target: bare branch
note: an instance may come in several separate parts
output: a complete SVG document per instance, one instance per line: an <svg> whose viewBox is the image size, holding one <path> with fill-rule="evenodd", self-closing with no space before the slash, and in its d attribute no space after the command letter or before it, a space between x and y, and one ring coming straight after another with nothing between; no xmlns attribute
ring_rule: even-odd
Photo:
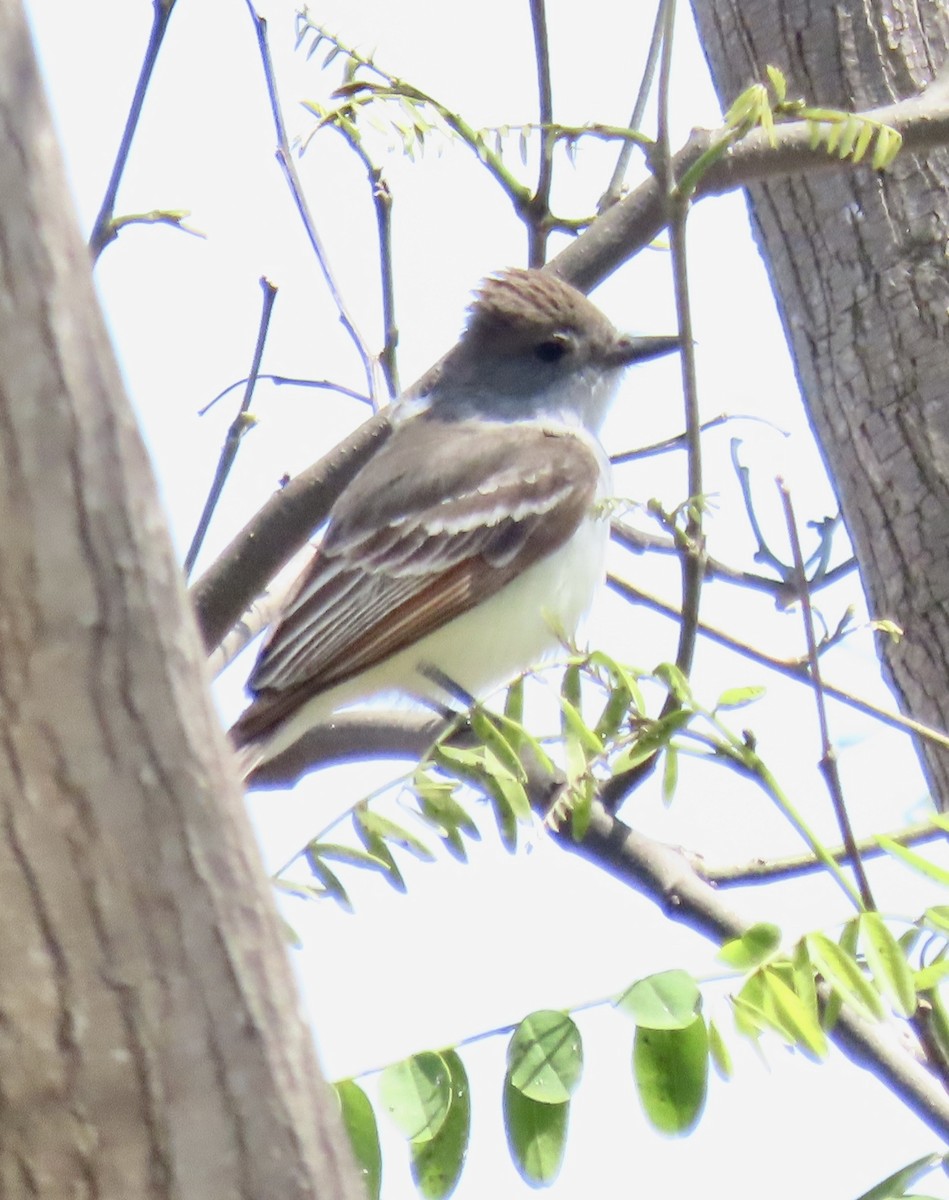
<svg viewBox="0 0 949 1200"><path fill-rule="evenodd" d="M216 507L244 436L253 423L248 414L257 380L277 289L270 281L263 277L259 280L262 290L262 306L256 342L251 366L240 407L228 430L206 501L184 562L184 577L189 578L199 553Z"/></svg>
<svg viewBox="0 0 949 1200"><path fill-rule="evenodd" d="M248 10L254 23L277 140L276 157L287 182L328 289L337 309L341 323L351 338L364 368L368 393L375 398L376 392L373 359L365 339L359 331L352 315L342 296L329 263L329 259L306 199L292 155L279 101L267 35L267 22L256 11L251 0L246 0Z"/></svg>
<svg viewBox="0 0 949 1200"><path fill-rule="evenodd" d="M117 237L117 226L113 219L117 195L137 128L148 87L176 0L152 0L153 18L145 53L120 143L100 209L95 220L89 242L89 247L94 261L98 258L105 246Z"/></svg>

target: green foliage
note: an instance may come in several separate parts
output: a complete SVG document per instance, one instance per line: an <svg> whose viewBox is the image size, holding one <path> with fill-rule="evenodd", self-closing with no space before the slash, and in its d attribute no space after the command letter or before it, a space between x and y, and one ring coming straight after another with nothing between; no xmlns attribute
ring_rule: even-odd
<svg viewBox="0 0 949 1200"><path fill-rule="evenodd" d="M510 1084L530 1099L547 1104L559 1104L568 1102L579 1083L583 1066L582 1045L579 1030L571 1018L562 1012L544 1010L532 1014L521 1022L515 1031L508 1046L507 1069Z"/></svg>
<svg viewBox="0 0 949 1200"><path fill-rule="evenodd" d="M772 147L777 145L776 125L784 121L803 121L807 122L810 147L815 150L823 145L829 155L858 164L864 161L872 146L870 163L874 170L884 170L891 165L902 145L902 136L898 130L864 114L808 106L803 100L788 100L786 78L777 67L768 65L768 84L755 83L737 97L725 115L725 132L683 175L678 187L680 195L687 198L692 195L705 173L737 141L755 129L762 129Z"/></svg>
<svg viewBox="0 0 949 1200"><path fill-rule="evenodd" d="M781 932L777 926L769 923L756 923L740 937L725 943L722 947L718 956L721 961L732 968L740 970L750 970L760 965L772 957L780 946Z"/></svg>
<svg viewBox="0 0 949 1200"><path fill-rule="evenodd" d="M681 970L671 970L650 976L635 983L616 999L616 1007L631 1017L640 1026L655 1029L681 1029L691 1024L700 1011L701 995L697 985L691 975Z"/></svg>
<svg viewBox="0 0 949 1200"><path fill-rule="evenodd" d="M446 1118L451 1098L450 1073L441 1055L431 1052L426 1052L386 1068L380 1079L380 1097L383 1105L403 1134L414 1143L428 1141L438 1133Z"/></svg>
<svg viewBox="0 0 949 1200"><path fill-rule="evenodd" d="M345 1080L334 1085L340 1105L343 1122L351 1143L370 1200L378 1200L381 1192L382 1164L378 1128L370 1101L363 1090L353 1080Z"/></svg>
<svg viewBox="0 0 949 1200"><path fill-rule="evenodd" d="M440 1057L448 1072L450 1095L448 1107L440 1127L436 1133L425 1141L410 1143L412 1177L421 1196L428 1200L441 1200L450 1195L457 1185L466 1157L470 1134L470 1098L467 1074L460 1058L454 1050L443 1051Z"/></svg>
<svg viewBox="0 0 949 1200"><path fill-rule="evenodd" d="M879 913L863 911L845 924L836 940L818 930L799 939L788 953L782 950L780 929L762 922L723 945L718 958L736 973L736 987L730 997L736 1032L756 1042L767 1034L819 1061L828 1053L827 1034L845 1003L872 1022L893 1014L906 1020L916 1010L918 994L926 996L932 1034L949 1053L949 1021L938 989L949 972L949 908L931 908L899 938ZM704 1016L701 986L688 972L672 968L633 982L612 1003L635 1022L631 1062L632 1080L646 1119L663 1134L686 1136L700 1120L706 1102L710 1065L726 1080L731 1076L731 1055L721 1030ZM510 1156L521 1177L534 1186L547 1186L557 1177L565 1155L571 1105L577 1101L585 1061L581 1033L573 1018L562 1010L540 1010L525 1017L511 1032L507 1052L502 1107ZM408 1141L413 1174L422 1196L443 1200L456 1186L464 1164L470 1129L468 1082L457 1049L418 1054L381 1072L380 1099ZM378 1137L369 1102L352 1081L340 1086L347 1126L369 1185L378 1188ZM863 1200L898 1200L923 1172L942 1160L932 1155L902 1169L867 1193ZM914 966L920 945L929 955L925 964ZM574 680L563 689L577 698Z"/></svg>
<svg viewBox="0 0 949 1200"><path fill-rule="evenodd" d="M937 1154L930 1154L916 1160L900 1169L860 1196L856 1200L901 1200L905 1197L912 1200L906 1190L926 1173L946 1162L945 1158ZM926 1196L916 1196L914 1200L927 1200Z"/></svg>
<svg viewBox="0 0 949 1200"><path fill-rule="evenodd" d="M306 46L307 59L323 51L322 70L340 60L344 62L343 81L331 94L332 105L309 99L302 106L316 118L316 125L304 141L303 149L322 128L334 128L367 160L365 131L371 129L399 147L404 156L414 161L434 135L451 138L468 147L498 183L520 214L532 199L532 188L517 177L508 164L510 143L514 144L520 167L528 166L531 142L538 148L562 145L569 163L574 164L577 144L584 139L633 142L650 147L653 140L635 129L599 123L572 126L557 124L521 124L476 128L444 102L382 68L374 59L345 44L337 35L313 21L305 10L297 14L297 47ZM552 226L575 233L590 223L593 215L576 218L552 218Z"/></svg>
<svg viewBox="0 0 949 1200"><path fill-rule="evenodd" d="M633 1069L639 1096L646 1116L659 1131L669 1134L684 1134L691 1130L697 1122L704 1107L707 1089L709 1056L707 1027L701 1015L696 1015L691 1023L681 1028L661 1028L637 1027L633 1053Z"/></svg>
<svg viewBox="0 0 949 1200"><path fill-rule="evenodd" d="M548 1185L556 1179L561 1166L565 1149L569 1115L569 1103L544 1103L532 1099L516 1088L508 1075L505 1080L502 1103L506 1135L512 1159L523 1179L534 1186Z"/></svg>
<svg viewBox="0 0 949 1200"><path fill-rule="evenodd" d="M470 1098L467 1074L460 1058L453 1049L438 1053L427 1052L388 1067L382 1073L379 1084L380 1101L408 1141L412 1176L420 1195L429 1200L442 1200L454 1191L463 1168L470 1136ZM370 1105L368 1117L360 1107L361 1120L357 1130L371 1148L373 1137L378 1148L378 1134ZM354 1137L354 1148L360 1163L364 1162L363 1154ZM378 1183L371 1195L378 1196ZM346 1122L351 1138L355 1134Z"/></svg>

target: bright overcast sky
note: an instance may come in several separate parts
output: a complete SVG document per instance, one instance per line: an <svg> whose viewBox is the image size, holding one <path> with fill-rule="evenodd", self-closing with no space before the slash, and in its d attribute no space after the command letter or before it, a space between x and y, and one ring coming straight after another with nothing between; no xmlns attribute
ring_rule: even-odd
<svg viewBox="0 0 949 1200"><path fill-rule="evenodd" d="M256 334L262 274L280 287L263 370L362 385L358 363L338 323L273 157L273 135L251 21L241 0L179 0L119 199L118 212L186 208L205 241L162 227L129 228L104 254L96 276L133 402L151 449L177 542L183 552L193 530L237 393L202 420L196 410L247 371ZM502 853L489 825L469 864L406 865L408 896L350 873L355 918L324 903L284 907L305 945L294 956L327 1073L336 1079L515 1022L531 1010L602 1001L649 972L682 965L707 978L717 973L711 949L626 889L528 831L516 856ZM650 1131L638 1109L628 1068L633 1027L606 1006L580 1015L588 1073L576 1098L564 1168L551 1200L655 1194L789 1200L807 1194L847 1199L935 1145L935 1138L869 1078L847 1065L815 1066L769 1041L765 1064L735 1038L713 988L708 993L736 1056L736 1079L712 1081L707 1113L691 1138L671 1142ZM793 486L800 520L820 519L835 508L805 421L740 197L700 205L689 226L703 416L743 415L707 438L713 550L745 567L754 548L728 461L729 438L741 437L762 512L778 547L785 545L774 517L774 477L782 473ZM473 285L491 269L524 262L524 233L469 153L437 139L416 165L393 151L384 161L393 192L402 380L410 383L456 338ZM353 0L311 7L312 16L459 111L476 127L534 120L533 58L526 3L486 0L474 7L413 1ZM91 227L120 135L151 18L148 0L29 1L84 231ZM556 115L561 122L626 122L653 18L649 5L548 0ZM270 494L281 476L304 467L366 415L351 399L261 386L253 409L258 418L211 531L205 564ZM626 818L665 841L680 842L722 864L796 849L796 842L762 796L722 770L685 764L673 810L665 811L652 788L628 807ZM302 159L301 174L344 293L373 345L380 343L375 229L363 176L336 135L324 132ZM830 841L829 803L814 768L819 752L812 709L794 685L768 679L759 668L702 648L696 683L707 702L723 687L768 681L770 702L740 715L758 734L761 753ZM834 731L861 832L919 813L924 786L904 741L834 707ZM276 869L329 820L392 773L378 767L324 772L288 797L264 794L249 802L269 868ZM458 1200L529 1194L507 1161L499 1115L504 1042L496 1037L462 1050L473 1081L474 1132ZM661 248L645 252L597 291L596 299L620 327L656 334L675 328L666 254ZM674 362L633 372L606 435L611 451L648 443L682 429ZM597 605L586 634L646 669L675 654L675 626L607 598ZM847 917L830 883L814 879L762 893L742 889L732 903L750 917L779 921L790 935ZM296 135L312 124L298 101L327 95L319 63L293 51L293 4L275 0L265 8L288 123ZM784 655L801 653L800 622L755 597L709 588L707 618ZM673 91L674 141L720 117L686 13L682 15ZM559 212L590 212L608 177L609 151L582 146L575 171L561 157L555 197ZM623 491L641 501L658 494L670 508L686 497L680 456L649 461L622 473ZM887 702L864 641L829 656L828 675L880 702ZM397 1137L384 1123L386 1200L414 1196ZM676 572L627 557L615 565L640 584L675 601ZM230 678L218 697L227 720L241 708L240 679ZM856 594L853 584L821 600L832 623ZM875 874L884 895L906 882L884 866Z"/></svg>

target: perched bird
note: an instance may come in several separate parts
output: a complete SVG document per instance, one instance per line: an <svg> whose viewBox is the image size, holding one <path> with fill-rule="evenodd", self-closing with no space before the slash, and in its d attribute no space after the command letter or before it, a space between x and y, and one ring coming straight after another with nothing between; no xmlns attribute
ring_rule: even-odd
<svg viewBox="0 0 949 1200"><path fill-rule="evenodd" d="M315 724L325 723L341 708L390 690L445 703L445 679L476 698L537 662L574 631L603 577L609 522L600 502L611 496L609 460L596 437L625 366L675 349L677 339L622 336L585 296L547 271L514 269L486 279L477 293L461 340L392 410L394 432L337 497L317 554L295 584L247 682L252 702L230 731L247 772L286 749Z"/></svg>

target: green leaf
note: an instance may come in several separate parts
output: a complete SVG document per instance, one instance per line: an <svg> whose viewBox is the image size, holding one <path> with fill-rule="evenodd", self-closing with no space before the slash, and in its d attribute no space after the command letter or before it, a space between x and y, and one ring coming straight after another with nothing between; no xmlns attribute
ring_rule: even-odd
<svg viewBox="0 0 949 1200"><path fill-rule="evenodd" d="M437 764L448 773L478 783L483 778L485 753L482 748L474 749L466 748L440 743L432 749L432 755Z"/></svg>
<svg viewBox="0 0 949 1200"><path fill-rule="evenodd" d="M836 150L844 131L844 121L836 121L834 122L828 122L824 127L824 137L827 153L833 156Z"/></svg>
<svg viewBox="0 0 949 1200"><path fill-rule="evenodd" d="M630 770L656 755L659 749L659 743L648 735L637 739L632 746L625 750L610 764L614 774L619 775Z"/></svg>
<svg viewBox="0 0 949 1200"><path fill-rule="evenodd" d="M420 808L427 820L445 830L458 829L474 840L480 840L480 833L474 820L464 806L454 798L458 785L451 781L433 779L422 770L417 770L413 779L412 788L420 804Z"/></svg>
<svg viewBox="0 0 949 1200"><path fill-rule="evenodd" d="M571 824L571 834L575 843L579 844L585 838L592 817L593 807L596 791L594 780L588 776L573 782L568 799Z"/></svg>
<svg viewBox="0 0 949 1200"><path fill-rule="evenodd" d="M597 738L604 742L616 736L626 720L630 709L631 696L628 690L619 684L612 688L594 728L594 732Z"/></svg>
<svg viewBox="0 0 949 1200"><path fill-rule="evenodd" d="M854 163L858 163L862 161L873 138L875 131L874 125L868 121L863 121L851 156Z"/></svg>
<svg viewBox="0 0 949 1200"><path fill-rule="evenodd" d="M403 827L367 808L357 807L353 814L357 834L370 853L374 853L379 840L396 845L412 854L422 862L434 862L435 857L424 842Z"/></svg>
<svg viewBox="0 0 949 1200"><path fill-rule="evenodd" d="M843 129L837 151L839 156L842 160L850 157L857 140L862 122L856 117L851 114L843 124Z"/></svg>
<svg viewBox="0 0 949 1200"><path fill-rule="evenodd" d="M717 712L724 709L735 709L751 704L765 694L766 688L762 686L747 686L727 690L721 694L716 703L713 711Z"/></svg>
<svg viewBox="0 0 949 1200"><path fill-rule="evenodd" d="M517 847L517 830L518 824L517 817L510 805L501 793L488 785L487 790L491 804L499 837L504 848L510 853L514 853Z"/></svg>
<svg viewBox="0 0 949 1200"><path fill-rule="evenodd" d="M343 862L349 865L377 870L384 868L385 864L375 856L357 848L335 843L313 842L307 848L307 853L320 859L328 859Z"/></svg>
<svg viewBox="0 0 949 1200"><path fill-rule="evenodd" d="M457 786L454 782L433 780L420 769L415 775L412 788L415 794L420 817L433 827L450 853L462 862L467 862L467 852L463 834L475 841L480 841L480 832L467 811L453 796Z"/></svg>
<svg viewBox="0 0 949 1200"><path fill-rule="evenodd" d="M666 685L669 691L680 704L691 705L693 701L690 684L684 673L673 663L668 662L659 665L654 673L656 678Z"/></svg>
<svg viewBox="0 0 949 1200"><path fill-rule="evenodd" d="M945 886L949 886L949 871L926 859L914 851L904 846L884 835L877 835L875 840L880 847L889 854L903 862L921 874L928 877Z"/></svg>
<svg viewBox="0 0 949 1200"><path fill-rule="evenodd" d="M931 927L944 934L949 934L949 906L943 905L927 908L923 915L923 921Z"/></svg>
<svg viewBox="0 0 949 1200"><path fill-rule="evenodd" d="M412 1141L420 1143L429 1140L439 1132L447 1116L452 1096L451 1073L443 1057L433 1052L424 1052L387 1067L380 1076L379 1089L381 1102L403 1134Z"/></svg>
<svg viewBox="0 0 949 1200"><path fill-rule="evenodd" d="M599 757L603 752L604 746L601 740L596 734L585 722L578 708L569 700L565 696L561 696L560 701L564 733L576 739L589 757Z"/></svg>
<svg viewBox="0 0 949 1200"><path fill-rule="evenodd" d="M633 1071L639 1095L645 1114L656 1129L669 1134L683 1134L692 1129L699 1119L706 1099L708 1072L708 1036L704 1020L699 1016L683 1029L653 1029L637 1026L633 1054Z"/></svg>
<svg viewBox="0 0 949 1200"><path fill-rule="evenodd" d="M725 114L725 123L732 128L740 129L759 123L763 103L767 108L767 98L761 84L753 84L738 96Z"/></svg>
<svg viewBox="0 0 949 1200"><path fill-rule="evenodd" d="M810 958L828 984L845 1000L871 1019L881 1019L885 1012L880 996L851 955L831 939L820 933L806 935L805 940Z"/></svg>
<svg viewBox="0 0 949 1200"><path fill-rule="evenodd" d="M522 783L500 761L490 749L469 750L446 745L437 745L432 752L435 760L448 773L471 782L487 793L492 802L500 835L506 848L513 851L517 842L516 824L518 819L528 823L532 818L529 801Z"/></svg>
<svg viewBox="0 0 949 1200"><path fill-rule="evenodd" d="M737 970L746 971L753 969L771 957L779 947L781 939L781 931L776 925L762 922L754 925L740 937L725 943L721 948L717 956L720 961Z"/></svg>
<svg viewBox="0 0 949 1200"><path fill-rule="evenodd" d="M560 690L561 700L565 700L576 709L580 707L582 687L580 663L572 662L564 671L561 681L561 686Z"/></svg>
<svg viewBox="0 0 949 1200"><path fill-rule="evenodd" d="M503 1099L503 1113L508 1144L512 1159L520 1175L532 1186L542 1186L551 1184L558 1175L564 1155L569 1115L569 1100L560 1104L542 1103L531 1099L514 1087L508 1075L505 1079Z"/></svg>
<svg viewBox="0 0 949 1200"><path fill-rule="evenodd" d="M411 1167L413 1179L419 1194L427 1200L442 1200L450 1195L457 1185L465 1161L470 1135L470 1098L468 1080L463 1064L455 1050L442 1052L441 1057L448 1070L451 1089L451 1098L448 1112L438 1132L429 1140L411 1145Z"/></svg>
<svg viewBox="0 0 949 1200"><path fill-rule="evenodd" d="M317 857L307 852L305 856L309 869L322 886L324 890L322 895L336 900L347 912L354 912L353 907L346 891L336 874L324 863Z"/></svg>
<svg viewBox="0 0 949 1200"><path fill-rule="evenodd" d="M523 725L524 709L524 699L525 681L524 676L519 676L508 688L505 696L504 715L507 719L517 725Z"/></svg>
<svg viewBox="0 0 949 1200"><path fill-rule="evenodd" d="M814 967L810 959L805 940L800 938L794 949L792 960L793 989L807 1009L813 1021L821 1023L821 1011L817 992Z"/></svg>
<svg viewBox="0 0 949 1200"><path fill-rule="evenodd" d="M618 689L627 692L631 699L631 705L635 712L642 714L646 709L645 700L639 687L636 675L613 658L601 651L595 651L590 654L588 661L591 667L605 671L611 681L614 690Z"/></svg>
<svg viewBox="0 0 949 1200"><path fill-rule="evenodd" d="M583 746L575 736L568 732L563 738L564 768L568 782L572 784L585 776L588 772L588 756Z"/></svg>
<svg viewBox="0 0 949 1200"><path fill-rule="evenodd" d="M517 751L520 762L523 749L528 749L533 756L539 769L546 772L554 773L554 765L550 757L543 748L538 740L527 731L522 724L507 715L493 714L493 718L496 724L511 745Z"/></svg>
<svg viewBox="0 0 949 1200"><path fill-rule="evenodd" d="M494 722L483 709L475 708L470 715L471 726L476 736L512 776L522 782L526 780L526 772L515 749Z"/></svg>
<svg viewBox="0 0 949 1200"><path fill-rule="evenodd" d="M708 1025L709 1047L710 1058L720 1077L726 1080L730 1079L732 1074L732 1061L730 1053L717 1026L714 1021L709 1021Z"/></svg>
<svg viewBox="0 0 949 1200"><path fill-rule="evenodd" d="M701 995L693 977L683 970L668 970L645 978L635 983L616 999L615 1006L634 1019L639 1026L656 1029L678 1029L685 1028L692 1024L701 1007Z"/></svg>
<svg viewBox="0 0 949 1200"><path fill-rule="evenodd" d="M856 1200L897 1200L906 1195L906 1189L922 1176L937 1166L943 1161L940 1155L933 1153L918 1159L900 1169L860 1196Z"/></svg>
<svg viewBox="0 0 949 1200"><path fill-rule="evenodd" d="M541 1010L531 1014L522 1021L512 1035L507 1052L508 1079L511 1085L530 1099L544 1104L560 1104L570 1099L581 1078L583 1065L582 1042L578 1027L566 1013L549 1010Z"/></svg>
<svg viewBox="0 0 949 1200"><path fill-rule="evenodd" d="M896 1012L903 1017L910 1017L916 1011L917 999L912 972L896 939L878 912L864 912L859 917L860 939L871 973L884 994L889 997Z"/></svg>
<svg viewBox="0 0 949 1200"><path fill-rule="evenodd" d="M392 853L384 841L357 828L357 833L363 841L370 853L381 862L380 870L389 884L398 891L405 893L407 889L404 879Z"/></svg>
<svg viewBox="0 0 949 1200"><path fill-rule="evenodd" d="M765 1010L771 1020L772 1027L791 1043L821 1059L827 1057L828 1047L826 1036L817 1019L791 988L773 968L764 968L761 973L764 986Z"/></svg>
<svg viewBox="0 0 949 1200"><path fill-rule="evenodd" d="M895 129L884 125L879 127L872 163L874 169L882 170L889 166L901 149L903 140L902 135Z"/></svg>
<svg viewBox="0 0 949 1200"><path fill-rule="evenodd" d="M949 975L949 960L942 959L926 966L914 972L914 983L917 992L925 991L937 986Z"/></svg>
<svg viewBox="0 0 949 1200"><path fill-rule="evenodd" d="M348 1136L370 1200L379 1200L381 1189L381 1179L382 1163L378 1129L371 1103L363 1090L353 1080L346 1080L333 1085L339 1102L343 1121Z"/></svg>
<svg viewBox="0 0 949 1200"><path fill-rule="evenodd" d="M663 804L669 806L674 798L678 777L678 752L671 744L665 747L662 778L661 795Z"/></svg>
<svg viewBox="0 0 949 1200"><path fill-rule="evenodd" d="M786 79L782 72L776 67L772 65L766 65L766 71L768 76L773 90L778 103L783 103L786 99Z"/></svg>
<svg viewBox="0 0 949 1200"><path fill-rule="evenodd" d="M739 992L731 997L736 1027L741 1034L752 1039L757 1039L761 1032L770 1026L770 1020L765 1010L765 1003L763 995L763 985L760 973L756 972L749 976Z"/></svg>
<svg viewBox="0 0 949 1200"><path fill-rule="evenodd" d="M485 776L484 785L499 803L506 807L517 821L529 823L533 820L529 800L523 783L508 772L501 764L494 760ZM490 763L492 756L489 750L488 757Z"/></svg>
<svg viewBox="0 0 949 1200"><path fill-rule="evenodd" d="M614 773L620 774L646 760L670 743L673 736L680 730L689 724L695 714L690 711L680 709L658 720L645 724L632 745L618 756L611 765Z"/></svg>

